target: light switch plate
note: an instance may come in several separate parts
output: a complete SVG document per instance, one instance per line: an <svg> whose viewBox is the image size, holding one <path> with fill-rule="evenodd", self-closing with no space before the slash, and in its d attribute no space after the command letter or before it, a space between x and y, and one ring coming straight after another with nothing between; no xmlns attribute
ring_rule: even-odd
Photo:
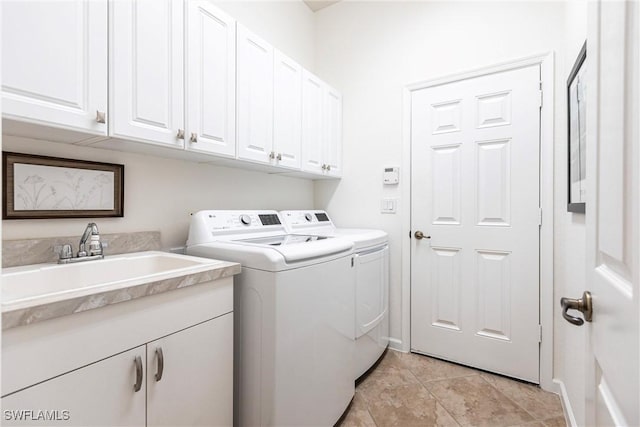
<svg viewBox="0 0 640 427"><path fill-rule="evenodd" d="M385 198L381 200L381 213L386 214L395 214L397 209L397 199L391 198Z"/></svg>

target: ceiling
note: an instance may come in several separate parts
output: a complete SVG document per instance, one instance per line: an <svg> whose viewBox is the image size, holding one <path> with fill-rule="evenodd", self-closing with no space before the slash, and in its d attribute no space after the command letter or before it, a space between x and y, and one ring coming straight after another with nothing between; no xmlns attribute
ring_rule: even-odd
<svg viewBox="0 0 640 427"><path fill-rule="evenodd" d="M303 0L306 5L314 12L327 7L338 2L339 0Z"/></svg>

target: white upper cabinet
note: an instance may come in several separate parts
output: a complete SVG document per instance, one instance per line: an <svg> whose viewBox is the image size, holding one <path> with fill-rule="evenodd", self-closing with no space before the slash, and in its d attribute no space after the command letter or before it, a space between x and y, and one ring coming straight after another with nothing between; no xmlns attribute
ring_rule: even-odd
<svg viewBox="0 0 640 427"><path fill-rule="evenodd" d="M273 138L273 77L274 51L272 46L249 31L241 25L237 23L237 128L238 158L265 163L269 161Z"/></svg>
<svg viewBox="0 0 640 427"><path fill-rule="evenodd" d="M328 175L338 177L342 175L342 95L334 89L327 86L325 92L325 109L326 113L324 126L325 132L324 145L325 173Z"/></svg>
<svg viewBox="0 0 640 427"><path fill-rule="evenodd" d="M235 20L211 5L211 2L203 0L187 1L186 36L186 147L190 150L217 154L232 157L236 155L235 134L235 79L236 65L235 60L236 48Z"/></svg>
<svg viewBox="0 0 640 427"><path fill-rule="evenodd" d="M183 72L184 67L183 46L184 3L180 0L112 0L110 4L110 72L109 135L115 137L177 147L184 145L178 133L184 133L184 95Z"/></svg>
<svg viewBox="0 0 640 427"><path fill-rule="evenodd" d="M62 0L58 1L2 1L2 87L3 117L99 135L106 135L105 115L107 110L107 0L83 1Z"/></svg>
<svg viewBox="0 0 640 427"><path fill-rule="evenodd" d="M303 73L303 86L302 91L303 95L302 120L302 170L318 174L322 174L324 170L323 155L324 157L323 137L324 91L324 83L318 78L306 70Z"/></svg>
<svg viewBox="0 0 640 427"><path fill-rule="evenodd" d="M302 76L303 70L300 65L280 52L276 50L274 57L274 106L273 151L275 157L273 161L279 166L294 169L300 169L301 165L302 114Z"/></svg>

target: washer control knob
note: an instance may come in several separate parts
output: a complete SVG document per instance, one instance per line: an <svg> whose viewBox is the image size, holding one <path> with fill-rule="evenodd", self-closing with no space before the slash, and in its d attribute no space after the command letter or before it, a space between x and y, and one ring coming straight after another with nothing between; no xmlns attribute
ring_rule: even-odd
<svg viewBox="0 0 640 427"><path fill-rule="evenodd" d="M240 216L240 222L245 225L250 225L251 221L250 215L244 214Z"/></svg>
<svg viewBox="0 0 640 427"><path fill-rule="evenodd" d="M307 212L304 216L304 219L305 217L306 221L311 222L313 217L312 218L312 214L308 213Z"/></svg>

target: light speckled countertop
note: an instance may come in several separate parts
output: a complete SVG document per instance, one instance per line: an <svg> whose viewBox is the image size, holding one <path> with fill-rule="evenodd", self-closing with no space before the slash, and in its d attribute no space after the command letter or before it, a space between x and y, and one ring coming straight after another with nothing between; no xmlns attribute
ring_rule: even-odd
<svg viewBox="0 0 640 427"><path fill-rule="evenodd" d="M154 251L109 256L101 260L65 265L49 264L39 264L2 269L2 326L3 330L85 311L146 296L174 290L235 275L241 272L240 264L218 260ZM191 261L188 266L165 269L157 273L145 274L139 277L122 275L117 280L105 281L96 280L89 285L55 289L46 285L30 283L31 277L24 277L25 273L35 273L35 277L46 280L54 275L69 275L69 280L73 280L73 267L78 266L89 267L93 263L98 268L106 268L124 265L119 263L135 258L154 257L154 256L177 262L181 260ZM43 289L42 291L24 288L31 285Z"/></svg>

